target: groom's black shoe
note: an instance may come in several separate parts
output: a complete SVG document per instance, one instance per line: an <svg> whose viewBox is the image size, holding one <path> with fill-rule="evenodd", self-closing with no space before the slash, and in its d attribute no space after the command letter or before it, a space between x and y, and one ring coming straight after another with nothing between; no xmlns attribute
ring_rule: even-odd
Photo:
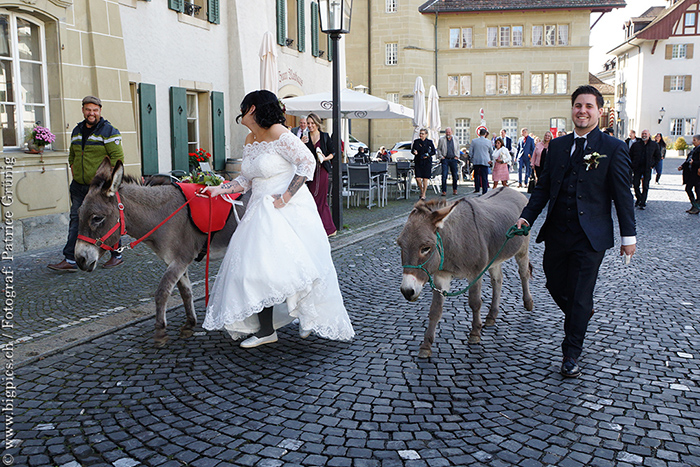
<svg viewBox="0 0 700 467"><path fill-rule="evenodd" d="M567 378L575 378L579 376L581 372L579 367L575 359L571 357L564 357L561 367L560 371L561 375Z"/></svg>

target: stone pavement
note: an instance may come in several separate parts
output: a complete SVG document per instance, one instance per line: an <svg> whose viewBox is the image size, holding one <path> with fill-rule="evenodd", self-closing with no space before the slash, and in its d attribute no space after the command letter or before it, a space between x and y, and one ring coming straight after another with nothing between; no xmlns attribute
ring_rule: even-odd
<svg viewBox="0 0 700 467"><path fill-rule="evenodd" d="M11 373L18 397L3 399L3 415L12 415L13 448L3 450L5 465L58 466L258 466L307 465L350 466L629 466L700 467L700 341L697 316L700 304L697 275L699 217L683 213L689 206L675 168L679 161L667 160L662 185L653 186L647 210L637 212L639 251L629 266L622 266L615 248L605 257L596 291L596 304L582 360L583 377L565 381L559 375L562 316L546 292L541 266L542 244L532 244L534 312L523 310L514 262L506 263L501 313L496 326L485 330L480 345L467 345L470 320L465 297L448 299L430 360L415 358L426 324L430 293L425 292L417 303L406 303L399 291L401 276L399 250L395 243L403 219L332 240L343 295L358 336L350 343L330 342L313 336L303 341L292 326L281 329L279 343L245 351L221 332L206 333L200 328L191 339L178 339L176 329L185 318L179 310L169 311L171 341L162 349L152 347L153 319L141 319L85 343L27 363ZM18 328L57 336L65 312L74 321L104 312L108 317L153 295L152 281L158 279L162 266L145 250L130 252L136 277L113 279L117 270L58 277L44 272L38 256L22 266L20 280L32 281L35 288L18 290ZM200 299L196 305L201 322L204 306ZM487 303L491 292L487 284L484 291Z"/></svg>

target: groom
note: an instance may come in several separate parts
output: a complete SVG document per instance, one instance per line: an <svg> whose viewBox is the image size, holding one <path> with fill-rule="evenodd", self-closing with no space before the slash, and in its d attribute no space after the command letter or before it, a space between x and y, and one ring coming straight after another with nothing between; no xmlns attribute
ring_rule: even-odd
<svg viewBox="0 0 700 467"><path fill-rule="evenodd" d="M560 372L565 377L577 377L580 373L578 362L589 320L593 313L593 294L599 269L606 250L614 246L611 204L615 203L622 242L620 253L631 257L636 251L636 235L633 200L630 190L630 161L627 144L601 132L598 128L598 122L603 112L604 101L600 92L592 86L580 86L572 95L572 118L575 129L574 133L552 140L542 174L517 224L518 228L532 224L548 203L547 216L537 238L537 242L545 241L543 267L547 281L546 285L553 299L565 314L564 328L565 336L562 344L563 360Z"/></svg>

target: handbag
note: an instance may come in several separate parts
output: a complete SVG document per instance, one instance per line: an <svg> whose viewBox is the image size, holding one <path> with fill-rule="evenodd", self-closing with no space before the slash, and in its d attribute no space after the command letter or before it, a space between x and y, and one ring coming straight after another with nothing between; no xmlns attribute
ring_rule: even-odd
<svg viewBox="0 0 700 467"><path fill-rule="evenodd" d="M533 193L534 189L536 185L536 180L533 178L532 177L528 183L527 189L527 193Z"/></svg>

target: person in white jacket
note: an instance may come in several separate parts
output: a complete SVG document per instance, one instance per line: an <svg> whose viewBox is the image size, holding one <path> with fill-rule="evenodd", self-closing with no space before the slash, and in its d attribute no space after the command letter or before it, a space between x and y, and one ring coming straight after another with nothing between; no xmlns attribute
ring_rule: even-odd
<svg viewBox="0 0 700 467"><path fill-rule="evenodd" d="M495 149L491 156L491 160L493 163L492 175L493 183L493 189L497 188L499 180L503 186L508 186L509 176L509 166L512 160L509 151L504 145L503 139L499 137L494 140Z"/></svg>

